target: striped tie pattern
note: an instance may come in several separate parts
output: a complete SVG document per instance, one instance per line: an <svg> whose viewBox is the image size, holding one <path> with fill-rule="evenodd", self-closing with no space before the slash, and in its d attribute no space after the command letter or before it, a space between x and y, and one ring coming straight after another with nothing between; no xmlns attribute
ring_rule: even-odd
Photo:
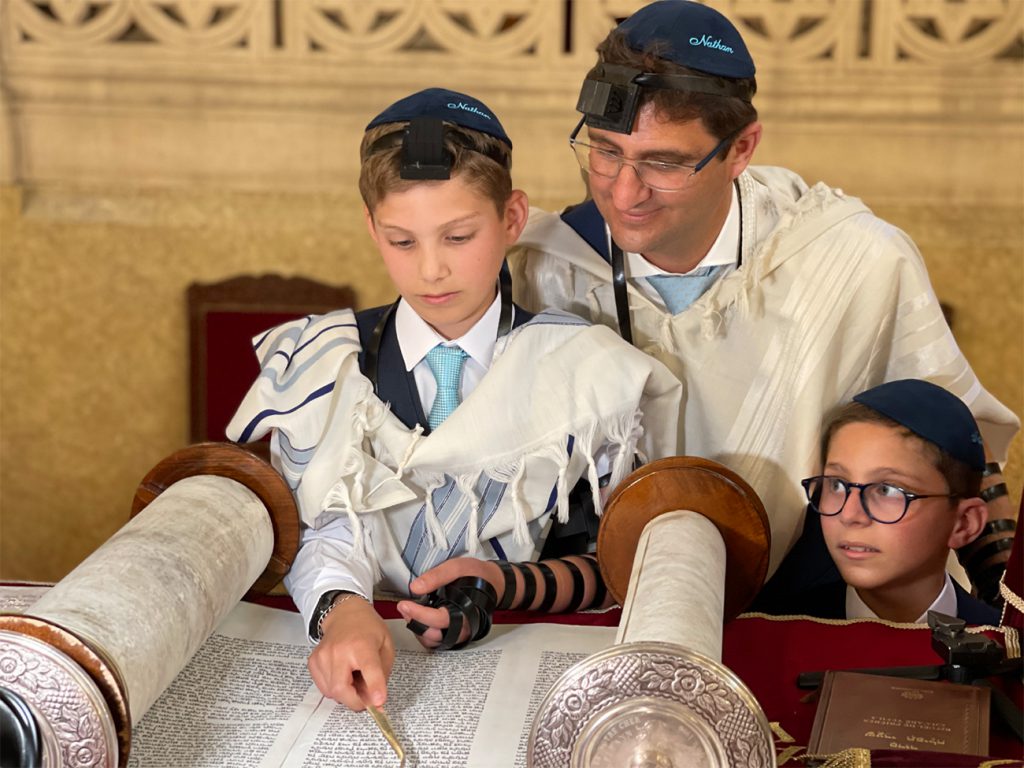
<svg viewBox="0 0 1024 768"><path fill-rule="evenodd" d="M454 411L461 401L459 389L463 365L468 354L458 346L447 346L440 344L430 350L426 355L426 360L436 380L437 391L428 418L429 427L434 430Z"/></svg>
<svg viewBox="0 0 1024 768"><path fill-rule="evenodd" d="M705 292L718 277L723 270L725 265L718 265L699 269L685 275L662 275L647 277L647 281L660 295L670 313L674 315L687 308Z"/></svg>

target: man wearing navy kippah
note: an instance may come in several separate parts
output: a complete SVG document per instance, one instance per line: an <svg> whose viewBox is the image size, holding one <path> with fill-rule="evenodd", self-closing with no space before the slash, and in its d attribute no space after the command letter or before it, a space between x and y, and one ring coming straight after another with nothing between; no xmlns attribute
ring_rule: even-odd
<svg viewBox="0 0 1024 768"><path fill-rule="evenodd" d="M799 536L805 501L799 481L816 470L816 440L823 413L861 391L890 380L912 378L936 382L963 400L975 415L991 459L1003 460L1020 420L984 389L953 339L931 287L922 257L907 235L873 215L863 203L821 183L810 186L789 170L750 165L763 131L752 102L756 90L755 65L737 28L717 10L689 0L660 0L638 10L600 43L598 62L585 79L576 109L584 114L569 140L587 180L590 200L559 215L534 211L511 259L517 301L528 307L557 306L617 329L623 337L666 364L685 385L677 453L709 457L733 468L759 492L771 521L773 571ZM1012 516L1008 500L990 492L989 518ZM1012 521L1003 520L991 533L1005 535Z"/></svg>

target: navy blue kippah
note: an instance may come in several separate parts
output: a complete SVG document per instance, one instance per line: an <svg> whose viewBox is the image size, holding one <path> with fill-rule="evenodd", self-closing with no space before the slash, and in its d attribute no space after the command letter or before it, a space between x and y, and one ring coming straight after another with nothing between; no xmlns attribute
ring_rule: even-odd
<svg viewBox="0 0 1024 768"><path fill-rule="evenodd" d="M441 88L431 88L413 94L395 102L372 120L366 127L366 131L380 124L409 122L415 118L426 117L436 118L493 136L512 148L512 143L495 114L479 100L461 93Z"/></svg>
<svg viewBox="0 0 1024 768"><path fill-rule="evenodd" d="M970 410L962 400L940 386L919 379L906 379L884 383L855 396L853 400L870 408L898 423L925 440L934 444L973 469L983 471L985 464L984 448L977 424Z"/></svg>
<svg viewBox="0 0 1024 768"><path fill-rule="evenodd" d="M689 0L659 0L637 11L619 25L618 30L624 34L630 47L641 52L653 43L660 43L662 47L658 52L658 57L704 73L734 79L755 77L754 63L739 32L727 18L711 7Z"/></svg>

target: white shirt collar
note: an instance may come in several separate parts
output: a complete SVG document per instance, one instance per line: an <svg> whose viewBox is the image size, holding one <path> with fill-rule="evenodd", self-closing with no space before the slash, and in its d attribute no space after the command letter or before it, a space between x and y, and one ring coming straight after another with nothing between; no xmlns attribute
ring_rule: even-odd
<svg viewBox="0 0 1024 768"><path fill-rule="evenodd" d="M740 214L739 199L734 185L732 185L732 197L728 215L715 241L706 255L694 268L685 274L689 274L696 270L713 266L736 264L740 237ZM663 270L648 261L638 253L626 252L627 273L630 278L635 278L675 274Z"/></svg>
<svg viewBox="0 0 1024 768"><path fill-rule="evenodd" d="M944 586L936 598L914 623L927 623L927 615L929 611L934 610L950 616L957 616L957 599L950 575L946 572ZM854 587L848 585L846 592L846 619L879 618L864 602Z"/></svg>
<svg viewBox="0 0 1024 768"><path fill-rule="evenodd" d="M485 313L466 334L459 338L450 341L444 338L418 315L404 299L400 300L395 316L396 332L406 370L410 371L421 362L429 350L438 344L457 345L486 370L489 366L493 356L500 316L501 302L499 293Z"/></svg>

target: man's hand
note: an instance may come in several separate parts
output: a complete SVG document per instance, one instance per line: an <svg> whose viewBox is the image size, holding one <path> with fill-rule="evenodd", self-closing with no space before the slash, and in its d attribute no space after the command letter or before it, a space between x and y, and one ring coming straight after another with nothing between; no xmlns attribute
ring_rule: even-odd
<svg viewBox="0 0 1024 768"><path fill-rule="evenodd" d="M384 622L371 604L358 596L352 596L336 607L325 617L322 627L323 633L321 641L311 653L308 664L311 677L323 695L338 701L354 711L362 711L367 705L382 706L387 698L387 680L393 667L395 652L390 635Z"/></svg>
<svg viewBox="0 0 1024 768"><path fill-rule="evenodd" d="M496 594L501 595L504 584L504 577L498 566L492 561L486 561L471 557L459 557L441 563L412 581L410 585L410 591L417 596L425 595L461 577L478 577L486 579L495 589ZM429 627L419 638L420 643L427 648L435 648L440 644L444 630L449 626L449 612L444 608L433 608L421 605L409 600L402 600L397 605L397 609L406 621L415 620ZM469 626L465 624L458 642L462 642L468 638Z"/></svg>

